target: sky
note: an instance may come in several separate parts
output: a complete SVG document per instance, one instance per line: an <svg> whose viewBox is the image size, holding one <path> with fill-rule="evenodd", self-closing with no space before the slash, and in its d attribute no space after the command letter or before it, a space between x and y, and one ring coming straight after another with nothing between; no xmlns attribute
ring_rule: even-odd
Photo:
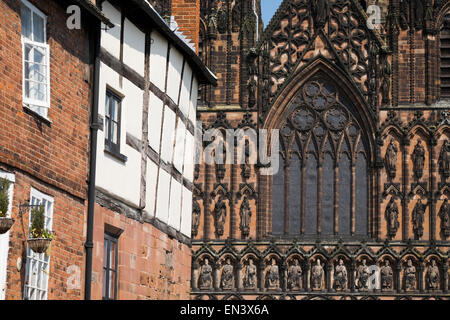
<svg viewBox="0 0 450 320"><path fill-rule="evenodd" d="M283 0L261 0L262 12L262 16L264 23L264 27L266 27L270 21L270 20L275 13L282 1Z"/></svg>

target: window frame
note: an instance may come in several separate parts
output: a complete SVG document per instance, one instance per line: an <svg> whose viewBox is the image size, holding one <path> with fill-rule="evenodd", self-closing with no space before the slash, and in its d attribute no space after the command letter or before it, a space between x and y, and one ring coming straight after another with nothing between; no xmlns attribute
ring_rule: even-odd
<svg viewBox="0 0 450 320"><path fill-rule="evenodd" d="M26 0L21 0L21 5L27 7L31 12L31 34L34 35L33 22L32 24L33 14L37 15L43 19L43 37L45 42L37 42L24 37L21 33L22 53L22 91L23 105L47 119L48 110L50 107L50 89L51 85L50 68L50 48L47 42L47 16L32 4ZM25 67L26 63L25 58L25 46L30 44L33 48L38 47L45 49L45 70L46 74L44 82L38 82L46 85L46 100L44 101L34 99L26 97L26 93L25 89L27 80L26 81L25 74L26 70ZM23 23L21 15L21 26Z"/></svg>
<svg viewBox="0 0 450 320"><path fill-rule="evenodd" d="M105 232L104 235L104 245L103 249L108 251L106 265L103 258L102 275L103 279L102 280L102 300L117 300L118 266L118 257L119 259L118 251L119 241L118 237L112 235L112 234ZM111 285L110 280L108 275L110 271L114 271L114 282L113 287L114 297L112 298L105 295L111 291ZM111 267L111 263L110 259L111 255L110 253L111 249L111 244L113 243L115 244L114 255L115 259L115 263L114 268ZM105 248L105 242L108 245ZM107 283L104 286L104 281ZM104 278L106 274L106 279Z"/></svg>
<svg viewBox="0 0 450 320"><path fill-rule="evenodd" d="M50 266L51 261L50 256L48 256L44 253L39 254L32 251L27 244L27 250L26 265L24 287L23 300L48 300L48 289ZM45 227L50 231L52 231L53 222L54 198L31 187L30 194L30 205L37 203L40 204L44 201L50 205L49 207L45 206ZM42 264L46 265L43 269L38 271L40 275L36 275L36 282L40 280L39 285L34 286L29 284L32 279L31 266L33 262L39 266ZM30 293L31 289L36 290L36 295L41 291L42 296L37 299L35 297L32 299ZM29 222L29 230L31 225L31 208L30 206ZM37 202L33 201L35 198Z"/></svg>
<svg viewBox="0 0 450 320"><path fill-rule="evenodd" d="M107 86L105 96L105 122L104 126L105 130L105 151L117 157L123 161L126 161L126 157L120 154L120 148L121 140L122 118L122 104L124 97L113 90ZM111 97L115 101L117 101L117 123L117 143L112 142L112 136L111 132L112 128L111 123L115 122L111 117ZM109 107L107 104L109 97Z"/></svg>

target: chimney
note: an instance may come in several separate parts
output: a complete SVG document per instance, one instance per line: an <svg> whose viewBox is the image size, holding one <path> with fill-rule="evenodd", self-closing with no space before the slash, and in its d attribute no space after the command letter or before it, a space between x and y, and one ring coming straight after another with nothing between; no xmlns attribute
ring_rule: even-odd
<svg viewBox="0 0 450 320"><path fill-rule="evenodd" d="M182 32L185 37L191 41L194 45L196 49L196 52L198 52L199 35L200 13L200 0L172 0L172 9L171 13L175 20L178 25L178 30Z"/></svg>

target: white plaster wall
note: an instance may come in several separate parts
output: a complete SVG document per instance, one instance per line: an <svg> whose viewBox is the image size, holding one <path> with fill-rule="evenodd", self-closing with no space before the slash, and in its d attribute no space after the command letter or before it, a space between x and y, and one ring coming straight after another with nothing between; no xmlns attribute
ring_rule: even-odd
<svg viewBox="0 0 450 320"><path fill-rule="evenodd" d="M151 44L150 57L150 81L155 85L162 91L165 92L165 81L168 45L168 41L163 37L156 31L152 31L151 36L153 43Z"/></svg>
<svg viewBox="0 0 450 320"><path fill-rule="evenodd" d="M174 152L173 163L176 169L181 173L183 172L184 153L185 147L186 128L185 124L180 120L182 119L178 119L178 123L176 133L175 148Z"/></svg>
<svg viewBox="0 0 450 320"><path fill-rule="evenodd" d="M125 64L133 69L137 72L142 76L144 76L145 62L145 34L142 32L133 24L127 19L125 19L124 24L124 37L123 56L123 60Z"/></svg>
<svg viewBox="0 0 450 320"><path fill-rule="evenodd" d="M195 141L194 136L189 132L187 132L186 139L185 151L184 156L184 168L183 175L189 182L193 182L194 164L194 154L195 144L194 146Z"/></svg>
<svg viewBox="0 0 450 320"><path fill-rule="evenodd" d="M192 74L192 69L186 62L183 77L182 88L181 86L180 102L179 106L182 113L183 113L187 118L189 113L190 95L191 84Z"/></svg>
<svg viewBox="0 0 450 320"><path fill-rule="evenodd" d="M122 154L128 157L127 161L123 162L109 155L104 152L105 148L104 142L105 138L105 132L99 130L98 135L97 158L97 171L96 186L101 188L135 206L139 206L140 188L140 168L141 164L140 153L126 145L126 135L128 124L126 120L130 111L133 107L133 96L137 92L132 89L133 85L125 85L122 89L119 84L119 75L103 63L101 63L100 70L99 99L99 114L105 117L105 98L107 85L123 95L121 119L121 135L120 150ZM142 97L142 91L138 94Z"/></svg>
<svg viewBox="0 0 450 320"><path fill-rule="evenodd" d="M163 130L161 152L161 158L167 163L172 163L172 156L173 154L175 133L176 115L169 107L165 106L164 113Z"/></svg>
<svg viewBox="0 0 450 320"><path fill-rule="evenodd" d="M157 200L156 198L157 203L156 218L165 223L168 223L169 211L169 205L170 185L170 181L171 177L168 173L161 169L159 171L159 177L157 193Z"/></svg>
<svg viewBox="0 0 450 320"><path fill-rule="evenodd" d="M190 238L191 236L192 220L191 222L192 216L192 192L187 189L188 188L183 187L182 213L181 220L181 227L180 232L184 234L186 236Z"/></svg>
<svg viewBox="0 0 450 320"><path fill-rule="evenodd" d="M198 81L194 76L193 84L192 82L191 94L190 105L189 114L189 118L194 125L195 125L196 119L197 102L198 94Z"/></svg>
<svg viewBox="0 0 450 320"><path fill-rule="evenodd" d="M105 26L102 22L101 41L101 46L107 50L111 54L115 57L119 59L120 57L120 44L121 22L121 13L117 10L106 0L102 5L102 10L104 14L116 27L109 29L105 32Z"/></svg>
<svg viewBox="0 0 450 320"><path fill-rule="evenodd" d="M173 46L170 53L169 63L168 76L167 89L167 93L172 100L177 104L178 102L178 98L180 89L180 85L183 62L184 59L182 54Z"/></svg>
<svg viewBox="0 0 450 320"><path fill-rule="evenodd" d="M177 181L173 178L172 177L171 188L170 196L169 219L169 225L173 227L174 229L179 230L180 230L180 222L182 194L182 185Z"/></svg>
<svg viewBox="0 0 450 320"><path fill-rule="evenodd" d="M127 131L121 130L121 135L126 139L126 132L131 133L135 138L141 139L142 135L142 118L143 96L143 92L141 89L125 78L123 78L123 91L125 95L126 105L122 104L122 112L126 111L125 112L125 118L123 117L121 118L126 120L126 126ZM123 109L126 107L126 110Z"/></svg>
<svg viewBox="0 0 450 320"><path fill-rule="evenodd" d="M149 134L148 138L150 147L157 152L159 152L160 145L161 129L162 121L163 105L163 101L161 100L152 93L150 93L150 100L148 122L148 126Z"/></svg>
<svg viewBox="0 0 450 320"><path fill-rule="evenodd" d="M153 217L155 214L156 190L156 188L158 173L158 168L156 164L148 158L147 163L146 188L146 206L145 210L149 215Z"/></svg>

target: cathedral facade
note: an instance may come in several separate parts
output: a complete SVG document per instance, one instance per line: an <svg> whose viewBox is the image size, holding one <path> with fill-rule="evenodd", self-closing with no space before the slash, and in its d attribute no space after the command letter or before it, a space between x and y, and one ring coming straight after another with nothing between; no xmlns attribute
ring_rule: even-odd
<svg viewBox="0 0 450 320"><path fill-rule="evenodd" d="M279 167L272 175L261 174L270 163L246 161L242 164L196 164L194 177L192 265L191 296L196 299L449 299L450 177L450 0L397 0L369 1L347 0L284 0L267 27L262 26L260 0L201 0L200 16L199 54L205 63L218 76L218 87L204 86L200 89L198 115L204 130L215 129L224 133L231 128L269 133L268 140L277 140ZM249 159L263 146L246 143L243 152ZM226 150L238 152L239 146L232 139ZM379 19L372 19L379 8Z"/></svg>

